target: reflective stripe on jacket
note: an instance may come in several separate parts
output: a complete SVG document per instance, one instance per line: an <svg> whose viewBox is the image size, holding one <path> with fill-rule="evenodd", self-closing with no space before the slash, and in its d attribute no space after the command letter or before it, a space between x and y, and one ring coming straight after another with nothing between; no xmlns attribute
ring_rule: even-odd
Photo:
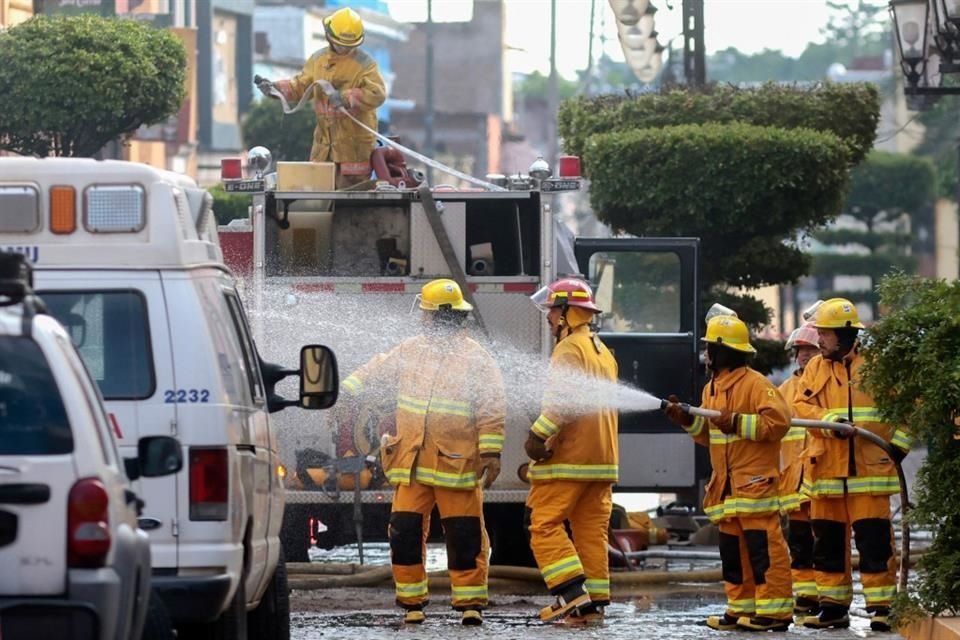
<svg viewBox="0 0 960 640"><path fill-rule="evenodd" d="M803 503L809 501L809 497L800 492L803 478L803 454L807 441L806 428L792 425L781 441L781 463L780 496L781 510L785 512L794 511L800 508ZM797 370L779 386L781 395L790 408L800 379L801 372Z"/></svg>
<svg viewBox="0 0 960 640"><path fill-rule="evenodd" d="M899 490L899 482L893 461L880 447L861 438L838 439L829 430L811 429L806 455L803 493L815 497L843 496L845 492L875 495L896 494ZM876 434L904 451L910 451L911 439L906 431L881 421L872 397L860 386L860 370L864 362L862 355L856 354L849 363L849 377L846 363L823 359L821 355L814 356L807 364L801 377L792 408L795 415L801 418L835 422L851 418L855 425Z"/></svg>
<svg viewBox="0 0 960 640"><path fill-rule="evenodd" d="M471 489L475 487L481 454L500 455L504 440L505 402L501 373L492 356L478 343L461 332L452 336L440 337L422 335L409 338L386 354L374 358L343 381L341 388L346 393L360 396L362 402L388 399L396 405L396 435L386 435L381 444L380 453L385 474L390 484L409 485L412 479L422 484L455 489Z"/></svg>
<svg viewBox="0 0 960 640"><path fill-rule="evenodd" d="M599 481L616 482L618 478L618 414L612 402L607 404L597 395L603 392L594 388L589 379L596 379L609 383L610 393L616 388L618 370L616 361L606 346L591 332L586 324L572 330L569 335L559 342L552 353L547 384L540 415L531 427L532 432L546 440L553 455L543 462L530 462L528 476L532 482L559 480Z"/></svg>
<svg viewBox="0 0 960 640"><path fill-rule="evenodd" d="M726 436L711 421L698 417L691 426L685 428L699 445L709 446L712 469L712 476L705 490L703 506L706 514L714 522L733 517L772 513L780 510L779 489L780 440L789 430L789 410L778 390L763 375L748 367L719 371L703 389L701 406L707 409L726 410L736 414L737 431Z"/></svg>
<svg viewBox="0 0 960 640"><path fill-rule="evenodd" d="M289 101L299 101L308 88L317 80L327 80L345 97L352 89L358 103L350 109L351 114L373 130L377 131L378 123L376 109L384 103L386 98L385 84L374 59L359 48L344 56L336 54L328 47L315 52L307 61L299 74L289 80L282 80L274 83ZM313 162L365 163L369 175L369 162L376 138L373 134L361 128L329 102L325 93L318 87L313 87L317 121L310 158Z"/></svg>

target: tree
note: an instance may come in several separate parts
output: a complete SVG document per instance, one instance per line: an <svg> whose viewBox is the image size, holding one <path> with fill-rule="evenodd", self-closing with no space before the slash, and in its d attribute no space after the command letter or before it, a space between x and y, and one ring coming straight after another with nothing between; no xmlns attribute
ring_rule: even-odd
<svg viewBox="0 0 960 640"><path fill-rule="evenodd" d="M54 17L40 16L0 33L0 84L4 89L0 94L0 149L26 155L93 156L108 142L118 137L131 134L143 125L157 124L178 112L185 96L186 56L184 48L174 35L134 20L83 15Z"/></svg>
<svg viewBox="0 0 960 640"><path fill-rule="evenodd" d="M798 230L813 230L839 214L850 166L862 159L872 145L879 109L877 91L869 85L824 85L809 89L768 85L752 90L716 86L700 92L677 89L654 95L605 97L565 101L558 116L566 151L583 158L583 173L591 179L591 202L599 220L633 235L695 236L701 238L701 298L707 306L727 289L794 282L808 270L810 258L790 243ZM768 310L745 299L732 305L747 323L757 327L768 322Z"/></svg>
<svg viewBox="0 0 960 640"><path fill-rule="evenodd" d="M304 109L291 114L284 114L279 100L264 99L255 103L245 116L241 126L242 137L247 148L258 145L267 146L276 161L305 161L309 159L313 138L313 132L316 125L316 116L312 109Z"/></svg>
<svg viewBox="0 0 960 640"><path fill-rule="evenodd" d="M891 46L891 22L886 16L887 2L868 2L861 0L853 4L845 2L828 2L832 12L828 25L820 31L825 37L824 43L809 43L798 58L787 57L779 50L767 50L749 56L732 47L716 53L707 59L708 76L713 82L734 83L759 82L774 80L780 82L803 82L820 81L827 77L828 69L835 63L849 66L856 58L867 56L884 56Z"/></svg>
<svg viewBox="0 0 960 640"><path fill-rule="evenodd" d="M911 237L906 230L878 230L878 226L895 221L904 216L911 217L930 205L934 195L935 172L930 160L908 155L873 151L865 161L851 172L850 184L842 211L861 223L866 229L828 229L815 231L812 237L829 246L857 245L867 252L856 254L822 253L814 257L812 274L818 276L832 276L838 274L863 275L869 278L869 290L861 292L843 292L842 296L858 301L866 301L871 304L874 318L879 318L879 307L873 284L894 268L911 272L915 262L908 253ZM833 297L833 292L821 293L821 297Z"/></svg>
<svg viewBox="0 0 960 640"><path fill-rule="evenodd" d="M919 562L918 580L910 579L908 592L899 594L895 609L899 621L907 622L911 613L956 614L960 609L960 494L960 401L960 283L916 278L899 273L882 279L879 288L881 302L888 311L870 330L868 346L865 352L864 383L871 392L882 418L889 423L906 426L916 442L927 445L927 457L919 471L911 500L913 507L908 515L911 524L930 528L933 536L930 546Z"/></svg>

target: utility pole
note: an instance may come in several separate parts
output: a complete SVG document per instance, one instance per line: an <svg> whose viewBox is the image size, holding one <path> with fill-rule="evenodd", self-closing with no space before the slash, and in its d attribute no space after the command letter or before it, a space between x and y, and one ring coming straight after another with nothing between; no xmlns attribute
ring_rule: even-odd
<svg viewBox="0 0 960 640"><path fill-rule="evenodd" d="M545 158L552 170L554 170L558 154L557 137L558 91L558 82L556 64L556 24L557 0L551 0L550 37L550 73L548 83L548 116L550 124L547 154Z"/></svg>
<svg viewBox="0 0 960 640"><path fill-rule="evenodd" d="M425 32L426 42L425 49L426 53L425 70L425 105L424 128L424 155L432 159L434 151L434 126L435 122L434 103L434 74L433 35L432 0L427 0L427 19L425 25ZM433 184L433 169L428 165L426 169L427 184Z"/></svg>
<svg viewBox="0 0 960 640"><path fill-rule="evenodd" d="M684 60L684 76L688 86L696 88L704 86L706 82L705 53L704 40L704 0L683 0L682 8L683 18Z"/></svg>
<svg viewBox="0 0 960 640"><path fill-rule="evenodd" d="M594 29L596 0L591 0L590 9L590 16L588 40L588 62L583 85L583 93L589 96L591 87L593 71L593 42L595 33Z"/></svg>

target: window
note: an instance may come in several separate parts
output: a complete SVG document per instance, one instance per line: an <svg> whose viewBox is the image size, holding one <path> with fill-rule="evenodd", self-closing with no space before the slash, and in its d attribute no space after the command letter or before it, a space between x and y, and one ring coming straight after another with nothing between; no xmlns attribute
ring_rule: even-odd
<svg viewBox="0 0 960 640"><path fill-rule="evenodd" d="M44 355L36 343L25 337L0 336L0 455L46 455L65 454L73 451L73 440L69 421L55 380Z"/></svg>
<svg viewBox="0 0 960 640"><path fill-rule="evenodd" d="M140 291L119 290L115 291L64 291L40 292L51 314L65 327L106 400L139 400L152 396L155 390L155 378L145 297Z"/></svg>
<svg viewBox="0 0 960 640"><path fill-rule="evenodd" d="M251 396L255 404L262 404L265 398L265 394L260 374L259 359L252 342L244 313L240 302L236 295L229 293L225 296L228 305L237 339L241 349L244 361L246 374L250 388Z"/></svg>
<svg viewBox="0 0 960 640"><path fill-rule="evenodd" d="M675 253L662 251L658 252L597 252L590 257L589 271L598 304L604 312L601 318L601 331L616 333L678 333L681 328L681 258Z"/></svg>

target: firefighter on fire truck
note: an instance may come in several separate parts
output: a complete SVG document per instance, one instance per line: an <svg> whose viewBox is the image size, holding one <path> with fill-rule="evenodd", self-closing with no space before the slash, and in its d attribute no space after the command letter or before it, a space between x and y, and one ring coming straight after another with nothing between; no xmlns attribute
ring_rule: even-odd
<svg viewBox="0 0 960 640"><path fill-rule="evenodd" d="M372 170L370 158L376 138L372 131L377 131L378 123L376 109L384 103L386 96L385 84L375 60L359 47L364 39L364 24L356 11L343 7L324 19L325 34L329 46L314 53L295 77L274 82L257 76L254 80L261 92L268 97L277 97L272 91L279 91L289 101L299 101L307 90L314 90L317 121L310 157L311 162L334 162L336 166L336 189L343 189L357 185L369 179ZM368 130L350 118L344 109L358 121L370 129ZM316 91L315 83L319 84L323 91Z"/></svg>

